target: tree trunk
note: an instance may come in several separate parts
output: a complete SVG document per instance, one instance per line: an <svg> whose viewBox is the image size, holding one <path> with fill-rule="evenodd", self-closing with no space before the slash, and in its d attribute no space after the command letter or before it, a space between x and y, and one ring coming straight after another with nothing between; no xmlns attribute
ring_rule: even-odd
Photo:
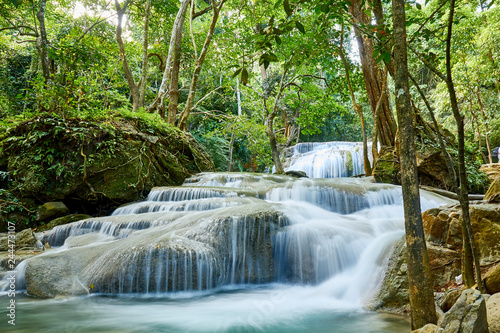
<svg viewBox="0 0 500 333"><path fill-rule="evenodd" d="M355 97L350 79L350 74L349 65L346 57L344 51L343 46L344 26L342 25L340 46L339 47L339 52L344 68L346 72L346 78L352 101L354 110L356 111L360 119L362 129L363 145L363 154L365 175L369 177L372 173L372 169L368 155L367 138L364 117L362 107L361 105L357 104Z"/></svg>
<svg viewBox="0 0 500 333"><path fill-rule="evenodd" d="M382 145L390 146L394 146L396 131L396 125L392 113L387 93L382 99L382 109L378 118L375 118L375 112L377 103L382 95L381 83L383 82L382 77L383 72L372 56L374 48L373 41L371 38L364 39L359 28L355 25L354 30L360 55L364 80L368 98L374 117L374 122L378 122L378 133L379 139ZM351 6L349 6L349 11L354 18L356 24L370 24L371 19L365 12L364 8L361 7L362 3L361 0L353 0Z"/></svg>
<svg viewBox="0 0 500 333"><path fill-rule="evenodd" d="M231 139L229 145L229 155L228 160L229 158L228 172L230 172L232 171L233 153L233 148L235 137L235 135L234 130L231 135Z"/></svg>
<svg viewBox="0 0 500 333"><path fill-rule="evenodd" d="M467 287L471 287L473 283L473 276L471 281L466 281L465 279L470 280L472 261L474 262L476 281L479 290L483 293L485 292L482 284L479 261L475 245L470 219L468 195L468 183L465 162L465 138L463 117L460 113L452 77L451 58L451 42L455 4L455 0L451 0L447 32L446 47L446 82L450 98L451 107L457 124L459 161L459 176L460 186L457 193L462 210L463 255L464 277L464 281Z"/></svg>
<svg viewBox="0 0 500 333"><path fill-rule="evenodd" d="M148 108L148 112L158 112L162 118L165 118L165 108L164 101L169 89L171 77L172 65L172 59L174 56L174 46L182 40L182 32L185 15L189 4L191 0L182 0L181 5L175 19L174 24L172 30L168 53L162 80L157 95L152 103Z"/></svg>
<svg viewBox="0 0 500 333"><path fill-rule="evenodd" d="M125 75L132 96L133 112L137 111L139 104L139 91L138 87L135 83L131 72L128 63L126 55L123 41L122 36L122 22L124 13L127 7L127 2L124 3L123 8L119 4L118 0L115 0L115 5L118 17L117 27L116 28L116 38L119 48L121 58Z"/></svg>
<svg viewBox="0 0 500 333"><path fill-rule="evenodd" d="M401 177L403 194L407 251L407 260L410 304L411 310L411 324L413 331L429 323L437 323L432 285L430 278L430 268L422 222L415 149L414 142L413 116L409 90L406 43L406 31L405 4L404 0L392 0L394 35L394 49L396 105L398 117L401 171Z"/></svg>
<svg viewBox="0 0 500 333"><path fill-rule="evenodd" d="M222 0L218 6L214 4L213 9L213 14L212 19L203 47L197 60L196 61L192 79L186 104L179 118L178 128L184 131L188 130L187 129L187 123L190 112L193 106L197 85L202 66L206 56L208 50L210 46L213 35L219 16L221 9L226 0Z"/></svg>
<svg viewBox="0 0 500 333"><path fill-rule="evenodd" d="M42 70L42 74L45 80L45 84L48 84L50 80L50 65L48 55L48 50L49 46L45 24L46 0L41 0L39 9L36 15L37 19L39 23L39 29L40 33L36 44L37 50L40 56Z"/></svg>
<svg viewBox="0 0 500 333"><path fill-rule="evenodd" d="M486 116L486 115L480 94L479 89L478 87L475 92L478 102L482 116L485 127L486 132L485 134L485 138L488 154L488 159L490 164L493 163L491 150L489 138L489 122ZM479 132L479 128L478 126L478 130Z"/></svg>
<svg viewBox="0 0 500 333"><path fill-rule="evenodd" d="M143 46L142 69L141 77L139 87L140 85L139 100L139 107L145 107L145 100L147 76L148 54L148 40L149 22L151 7L151 0L147 0L145 10L144 34Z"/></svg>

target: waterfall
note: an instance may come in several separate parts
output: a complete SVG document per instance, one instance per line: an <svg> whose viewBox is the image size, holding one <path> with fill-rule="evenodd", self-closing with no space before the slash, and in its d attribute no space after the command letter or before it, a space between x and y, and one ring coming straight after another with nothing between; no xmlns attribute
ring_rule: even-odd
<svg viewBox="0 0 500 333"><path fill-rule="evenodd" d="M288 149L283 152L284 160L283 164L286 171L296 170L303 171L311 178L328 178L347 177L364 174L363 146L362 142L326 142L324 143L300 143ZM372 162L372 157L369 153L370 162ZM367 148L371 151L371 145Z"/></svg>
<svg viewBox="0 0 500 333"><path fill-rule="evenodd" d="M392 185L374 183L372 178L296 179L288 176L236 173L205 173L190 177L181 187L162 187L153 189L146 200L118 208L111 216L84 220L60 226L38 235L43 242L47 242L56 249L27 261L19 268L28 292L48 296L83 293L167 295L179 292L202 292L215 291L226 286L245 286L275 283L295 285L309 285L327 289L333 298L360 306L376 288L391 248L402 236L404 231L401 187ZM422 208L427 209L448 202L436 194L422 192ZM65 277L51 274L52 262L65 263ZM46 276L44 283L51 284L51 291L46 294L38 284L39 276ZM66 279L77 279L78 283L61 283Z"/></svg>
<svg viewBox="0 0 500 333"><path fill-rule="evenodd" d="M131 320L136 310L146 316L151 313L157 314L147 330L156 331L166 323L170 330L191 332L249 330L276 332L289 323L305 324L299 318L309 318L305 327L315 327L320 331L331 330L333 313L340 317L340 331L349 331L352 310L358 311L374 296L381 284L391 252L404 235L403 199L400 186L375 183L372 177L353 178L339 177L363 172L360 144L337 143L317 144L299 144L293 148L290 168L299 168L318 178L295 178L284 175L221 172L196 174L186 180L181 187L155 187L144 201L131 203L116 209L111 216L87 219L55 227L49 231L37 233L39 239L53 248L24 261L17 268L17 290L24 290L30 295L45 297L88 295L119 295L119 298L99 298L100 302L110 301L105 310L99 305L93 316L111 330L126 331L137 324ZM422 211L454 201L435 194L421 190ZM365 328L377 321L380 326L373 332L398 332L409 329L407 323L389 329L378 319L367 320L364 313L359 319ZM130 309L122 303L143 297L154 297L153 306L134 303ZM329 319L315 326L319 314ZM7 280L0 281L0 289L6 290ZM110 313L120 321L110 320ZM175 318L166 314L177 313Z"/></svg>

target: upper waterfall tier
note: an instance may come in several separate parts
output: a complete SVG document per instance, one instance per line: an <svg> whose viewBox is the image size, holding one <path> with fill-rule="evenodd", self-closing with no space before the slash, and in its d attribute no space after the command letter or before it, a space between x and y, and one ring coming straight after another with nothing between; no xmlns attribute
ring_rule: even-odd
<svg viewBox="0 0 500 333"><path fill-rule="evenodd" d="M300 143L283 151L284 160L283 164L285 171L296 170L304 171L310 178L329 178L346 177L364 174L363 149L363 142L327 142L323 143ZM370 152L369 156L370 162L372 157ZM371 145L368 150L371 151Z"/></svg>

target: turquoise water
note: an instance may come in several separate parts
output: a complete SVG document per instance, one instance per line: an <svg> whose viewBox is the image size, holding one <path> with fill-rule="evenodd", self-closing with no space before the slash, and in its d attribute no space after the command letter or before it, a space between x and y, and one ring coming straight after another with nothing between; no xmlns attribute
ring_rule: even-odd
<svg viewBox="0 0 500 333"><path fill-rule="evenodd" d="M0 331L5 332L149 332L286 332L297 333L301 332L370 333L398 333L410 331L409 323L403 318L390 315L366 311L340 304L321 294L317 287L266 286L261 288L257 287L229 290L222 290L212 294L177 294L173 297L155 297L135 296L119 297L102 295L50 300L37 299L20 294L16 294L16 326L7 325L7 310L8 296L0 296L1 313Z"/></svg>

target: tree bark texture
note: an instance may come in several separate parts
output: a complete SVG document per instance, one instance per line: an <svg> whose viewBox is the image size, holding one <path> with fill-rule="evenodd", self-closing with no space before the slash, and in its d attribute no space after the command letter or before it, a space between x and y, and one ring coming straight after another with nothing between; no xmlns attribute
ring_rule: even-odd
<svg viewBox="0 0 500 333"><path fill-rule="evenodd" d="M364 37L358 26L354 26L354 30L360 55L364 80L367 94L374 118L374 122L378 122L378 136L382 145L390 146L394 146L395 142L395 136L397 130L387 93L382 99L382 109L377 120L375 117L375 112L377 103L383 94L382 93L383 71L372 56L374 49L373 39L368 37ZM356 24L370 24L371 17L365 13L366 7L362 5L362 0L353 0L349 10Z"/></svg>
<svg viewBox="0 0 500 333"><path fill-rule="evenodd" d="M149 21L151 9L151 0L147 0L145 10L144 33L143 47L142 68L141 77L139 85L139 107L145 107L145 101L147 76L148 54L148 49Z"/></svg>
<svg viewBox="0 0 500 333"><path fill-rule="evenodd" d="M36 44L37 50L40 56L41 65L42 69L42 74L45 80L45 84L48 84L50 80L50 65L48 55L48 50L49 46L45 24L46 0L41 0L39 9L36 15L37 19L39 23L39 35L37 38L37 42Z"/></svg>
<svg viewBox="0 0 500 333"><path fill-rule="evenodd" d="M180 45L182 40L182 32L185 16L190 0L182 0L181 5L175 19L171 34L168 53L163 74L163 77L157 95L152 103L148 108L148 112L158 112L162 118L165 118L165 99L169 91L172 68L172 60L174 57L175 50L174 49L175 45ZM180 52L180 47L176 52Z"/></svg>
<svg viewBox="0 0 500 333"><path fill-rule="evenodd" d="M406 21L404 8L405 4L404 0L392 0L394 35L395 88L396 92L396 106L398 118L401 171L401 176L404 206L407 253L407 260L412 329L417 329L429 323L437 323L431 279L429 261L423 229L418 184L418 179L414 141L413 115L409 90L406 43Z"/></svg>
<svg viewBox="0 0 500 333"><path fill-rule="evenodd" d="M462 210L463 256L464 274L464 282L467 287L471 287L474 281L471 278L472 260L474 263L476 282L479 290L483 293L485 292L482 284L479 261L472 230L470 219L468 195L468 183L465 162L465 142L464 119L460 112L454 86L452 77L451 56L451 42L455 4L455 0L451 0L448 23L446 45L446 82L450 98L451 107L457 124L459 161L459 177L460 185L457 193Z"/></svg>
<svg viewBox="0 0 500 333"><path fill-rule="evenodd" d="M184 109L179 117L178 128L184 131L187 131L187 126L188 118L194 103L194 99L201 70L202 66L211 43L212 38L219 17L220 11L226 0L222 0L219 5L213 5L213 14L212 19L204 44L196 61L188 96Z"/></svg>
<svg viewBox="0 0 500 333"><path fill-rule="evenodd" d="M124 43L122 37L122 23L124 14L127 7L127 2L124 3L122 8L117 0L115 0L115 5L118 17L118 21L116 29L116 38L119 48L120 55L122 59L122 63L125 75L129 88L131 92L133 108L134 113L138 109L139 105L139 90L138 86L134 82L133 76L129 67L127 59L125 52Z"/></svg>

